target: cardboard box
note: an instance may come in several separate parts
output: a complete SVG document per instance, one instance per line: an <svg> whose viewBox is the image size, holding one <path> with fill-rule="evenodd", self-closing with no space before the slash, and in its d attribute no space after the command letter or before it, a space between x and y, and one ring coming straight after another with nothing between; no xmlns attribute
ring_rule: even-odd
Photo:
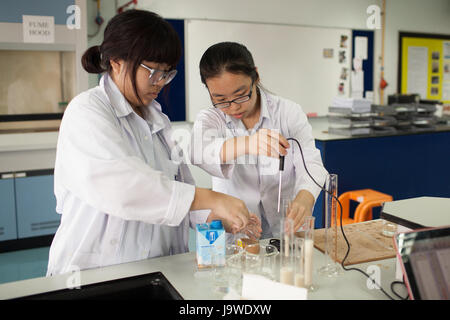
<svg viewBox="0 0 450 320"><path fill-rule="evenodd" d="M210 268L217 266L225 266L225 254L226 236L221 220L215 220L209 223L199 224L196 225L196 250L197 264L199 269Z"/></svg>

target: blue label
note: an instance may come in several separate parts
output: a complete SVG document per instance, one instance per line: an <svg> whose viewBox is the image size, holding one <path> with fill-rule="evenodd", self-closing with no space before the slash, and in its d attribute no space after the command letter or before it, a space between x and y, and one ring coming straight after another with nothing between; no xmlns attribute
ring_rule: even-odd
<svg viewBox="0 0 450 320"><path fill-rule="evenodd" d="M216 240L218 237L218 232L216 231L208 231L206 235L206 237L210 244L211 244L216 241Z"/></svg>

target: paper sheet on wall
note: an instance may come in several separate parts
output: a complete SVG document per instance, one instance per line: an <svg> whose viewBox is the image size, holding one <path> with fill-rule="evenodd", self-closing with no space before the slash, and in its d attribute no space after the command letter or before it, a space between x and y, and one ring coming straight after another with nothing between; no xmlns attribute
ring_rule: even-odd
<svg viewBox="0 0 450 320"><path fill-rule="evenodd" d="M450 81L450 59L446 60L444 60L443 67L443 72L444 70L443 77L443 81Z"/></svg>
<svg viewBox="0 0 450 320"><path fill-rule="evenodd" d="M22 15L23 23L22 22L23 29L23 41L26 43L55 43L55 31L54 16L42 16L26 15Z"/></svg>
<svg viewBox="0 0 450 320"><path fill-rule="evenodd" d="M351 97L354 98L360 99L363 97L364 85L364 73L361 69L360 71L352 71L351 78Z"/></svg>
<svg viewBox="0 0 450 320"><path fill-rule="evenodd" d="M448 42L443 42L443 51L444 59L450 59L450 41L446 41Z"/></svg>
<svg viewBox="0 0 450 320"><path fill-rule="evenodd" d="M442 86L442 101L450 101L450 82L444 82Z"/></svg>
<svg viewBox="0 0 450 320"><path fill-rule="evenodd" d="M428 73L428 47L423 47L409 46L408 49L407 79L407 93L415 93L419 94L422 99L427 99Z"/></svg>
<svg viewBox="0 0 450 320"><path fill-rule="evenodd" d="M442 91L442 95L441 100L445 102L446 103L450 102L450 41L446 41L448 42L443 42L443 76Z"/></svg>
<svg viewBox="0 0 450 320"><path fill-rule="evenodd" d="M364 60L368 58L368 38L366 37L361 37L357 36L359 37L355 37L355 57L357 57L361 59L362 60Z"/></svg>

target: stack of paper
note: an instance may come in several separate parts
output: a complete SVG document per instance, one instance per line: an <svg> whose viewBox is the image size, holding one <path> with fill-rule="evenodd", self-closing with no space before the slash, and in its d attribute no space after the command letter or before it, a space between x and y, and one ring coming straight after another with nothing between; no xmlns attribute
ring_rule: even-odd
<svg viewBox="0 0 450 320"><path fill-rule="evenodd" d="M351 110L354 113L370 113L371 111L371 101L367 99L346 98L338 97L334 97L332 103L332 107L347 109Z"/></svg>
<svg viewBox="0 0 450 320"><path fill-rule="evenodd" d="M372 132L370 127L360 128L338 128L330 127L328 131L331 135L332 134L347 136L351 136L368 135Z"/></svg>

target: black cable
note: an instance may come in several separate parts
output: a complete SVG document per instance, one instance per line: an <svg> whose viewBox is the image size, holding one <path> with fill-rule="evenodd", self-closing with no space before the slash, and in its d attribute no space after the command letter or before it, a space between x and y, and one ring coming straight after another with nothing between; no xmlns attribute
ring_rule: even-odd
<svg viewBox="0 0 450 320"><path fill-rule="evenodd" d="M403 300L408 300L409 298L409 294L406 295L406 297L403 297L398 294L394 289L394 285L397 284L403 284L401 285L406 286L404 282L402 281L393 281L390 286L391 287L391 291L398 297Z"/></svg>
<svg viewBox="0 0 450 320"><path fill-rule="evenodd" d="M346 271L357 271L361 273L371 280L373 284L375 284L386 296L392 300L396 300L391 296L379 285L367 273L360 269L354 267L350 268L344 267L344 263L348 256L350 252L350 244L345 234L343 227L343 223L342 219L343 213L343 209L342 205L337 197L330 192L324 188L318 183L316 181L309 172L307 168L302 150L300 143L294 138L289 138L286 140L292 140L296 142L300 150L304 167L307 173L312 180L319 188L333 197L338 203L341 209L340 220L340 225L342 234L347 245L347 251L341 263L342 268ZM394 294L398 295L394 291ZM391 286L392 289L392 283Z"/></svg>

